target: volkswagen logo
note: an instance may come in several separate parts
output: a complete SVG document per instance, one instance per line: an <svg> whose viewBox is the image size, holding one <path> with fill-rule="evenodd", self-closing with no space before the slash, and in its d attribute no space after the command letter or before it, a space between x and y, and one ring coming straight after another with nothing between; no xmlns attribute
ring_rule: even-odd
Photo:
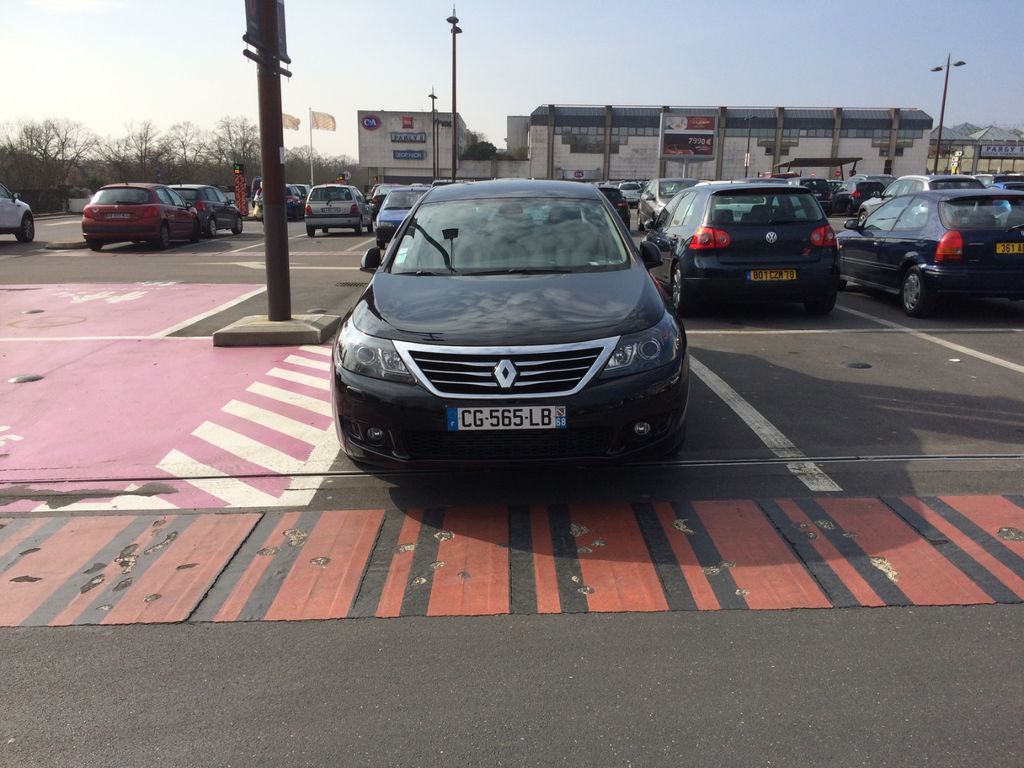
<svg viewBox="0 0 1024 768"><path fill-rule="evenodd" d="M769 231L765 236L766 243L772 244L776 243L778 239L777 233L773 231Z"/></svg>
<svg viewBox="0 0 1024 768"><path fill-rule="evenodd" d="M493 374L498 384L501 389L508 389L512 386L517 375L517 371L512 362L506 359L502 359L493 370Z"/></svg>

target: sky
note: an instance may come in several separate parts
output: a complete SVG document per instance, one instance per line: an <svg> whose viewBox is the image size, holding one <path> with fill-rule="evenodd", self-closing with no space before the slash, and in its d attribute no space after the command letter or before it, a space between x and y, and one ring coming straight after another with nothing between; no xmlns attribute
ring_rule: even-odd
<svg viewBox="0 0 1024 768"><path fill-rule="evenodd" d="M625 3L606 0L458 0L458 110L469 128L504 148L507 115L528 115L541 104L921 108L938 121L944 74L929 71L949 55L968 64L951 70L945 122L1024 127L1024 102L1019 76L1024 70L1024 48L1013 41L1024 24L1024 0L860 0L856 4L834 0L651 0ZM0 123L53 117L81 122L101 137L124 135L128 124L151 120L160 130L187 120L209 130L224 115L258 118L255 64L243 56L244 0L0 0L0 41L7 84ZM284 0L292 78L282 78L283 110L303 120L299 131L284 131L286 148L309 143L308 108L334 115L337 132L313 132L314 148L323 155L358 155L357 110L429 111L431 87L436 90L438 111L451 110L451 4L434 0Z"/></svg>

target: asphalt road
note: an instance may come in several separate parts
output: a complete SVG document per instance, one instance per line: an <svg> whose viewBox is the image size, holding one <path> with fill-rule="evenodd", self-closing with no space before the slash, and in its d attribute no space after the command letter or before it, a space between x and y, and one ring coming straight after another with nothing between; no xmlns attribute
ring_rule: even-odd
<svg viewBox="0 0 1024 768"><path fill-rule="evenodd" d="M378 619L323 622L0 630L0 650L6 681L0 692L0 766L163 765L561 765L1016 766L1022 761L1017 714L1024 686L1020 649L1024 612L1012 605L989 607L846 609L802 611ZM1021 494L1024 457L1024 303L969 301L952 305L935 319L911 320L887 297L847 290L830 317L811 318L797 305L719 308L685 323L695 368L686 447L664 461L600 469L563 468L540 472L362 472L341 456L309 507L332 510L342 496L348 507L566 503L607 499L748 499L821 495L790 467L793 453L779 451L778 434L836 487L839 496ZM0 237L0 263L6 284L170 281L262 284L261 225L247 221L245 233L158 252L139 246L115 246L102 252L45 250L45 242L76 238L78 219L40 219L32 245ZM293 312L321 309L343 315L368 278L356 267L371 237L342 233L308 239L300 222L289 224ZM266 312L262 294L179 332L203 336L241 316Z"/></svg>

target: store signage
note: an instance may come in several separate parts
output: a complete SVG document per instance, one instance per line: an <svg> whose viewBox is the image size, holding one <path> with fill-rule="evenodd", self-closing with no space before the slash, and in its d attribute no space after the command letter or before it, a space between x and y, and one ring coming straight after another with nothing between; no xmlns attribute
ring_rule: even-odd
<svg viewBox="0 0 1024 768"><path fill-rule="evenodd" d="M715 136L717 125L717 115L685 115L675 114L670 111L662 114L662 156L668 159L681 159L710 160L715 158Z"/></svg>
<svg viewBox="0 0 1024 768"><path fill-rule="evenodd" d="M376 130L381 127L381 119L375 115L367 115L362 118L360 122L363 128L371 131Z"/></svg>
<svg viewBox="0 0 1024 768"><path fill-rule="evenodd" d="M425 151L419 150L420 151L408 150L393 150L393 159L402 161L413 160L425 160Z"/></svg>
<svg viewBox="0 0 1024 768"><path fill-rule="evenodd" d="M402 129L410 129L414 128L414 118L411 116L402 116Z"/></svg>
<svg viewBox="0 0 1024 768"><path fill-rule="evenodd" d="M1024 157L1024 144L1018 145L981 145L980 157L985 158L1014 157L1015 158Z"/></svg>
<svg viewBox="0 0 1024 768"><path fill-rule="evenodd" d="M426 132L390 132L390 138L393 143L426 143Z"/></svg>

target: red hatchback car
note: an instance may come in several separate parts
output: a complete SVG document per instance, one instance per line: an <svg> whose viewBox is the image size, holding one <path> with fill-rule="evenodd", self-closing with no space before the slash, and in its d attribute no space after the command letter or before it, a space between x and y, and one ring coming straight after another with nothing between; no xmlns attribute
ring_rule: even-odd
<svg viewBox="0 0 1024 768"><path fill-rule="evenodd" d="M197 214L178 193L164 185L148 183L128 183L103 186L83 210L82 229L84 238L91 250L100 251L104 244L116 242L151 242L160 250L166 249L172 240L188 240L194 243L200 240L200 224Z"/></svg>

